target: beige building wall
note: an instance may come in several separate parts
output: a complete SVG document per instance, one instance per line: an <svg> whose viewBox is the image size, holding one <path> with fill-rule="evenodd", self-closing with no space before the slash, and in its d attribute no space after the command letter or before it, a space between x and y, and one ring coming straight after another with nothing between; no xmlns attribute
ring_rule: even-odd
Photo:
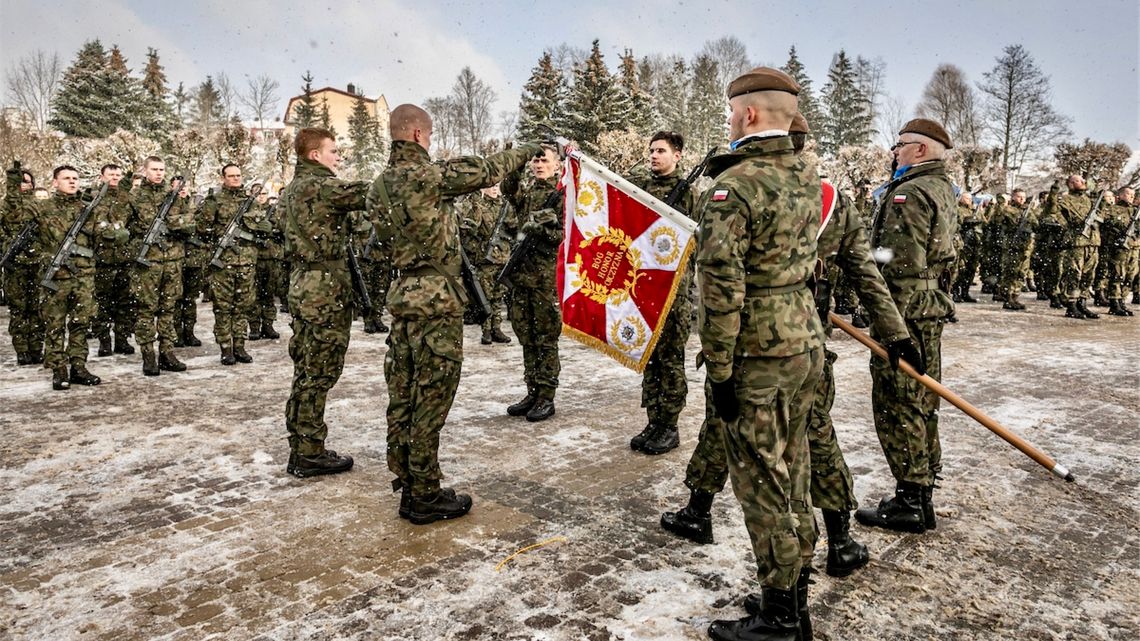
<svg viewBox="0 0 1140 641"><path fill-rule="evenodd" d="M338 145L349 145L349 121L358 97L352 84L348 84L348 91L327 87L313 91L314 104L319 113L323 106L327 102L331 123L336 132ZM389 126L389 108L385 97L381 95L376 98L363 97L369 115L378 119L380 129L386 137ZM303 95L290 98L285 113L285 133L293 136L296 128L293 121L294 107L303 100Z"/></svg>

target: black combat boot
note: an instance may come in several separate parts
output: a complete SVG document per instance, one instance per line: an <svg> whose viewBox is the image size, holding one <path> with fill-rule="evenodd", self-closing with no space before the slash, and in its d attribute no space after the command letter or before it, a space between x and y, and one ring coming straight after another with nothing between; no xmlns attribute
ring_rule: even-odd
<svg viewBox="0 0 1140 641"><path fill-rule="evenodd" d="M1077 307L1078 311L1082 313L1086 319L1099 319L1100 315L1088 309L1085 303L1085 299L1082 298L1077 300Z"/></svg>
<svg viewBox="0 0 1140 641"><path fill-rule="evenodd" d="M854 327L862 329L869 327L869 319L866 313L862 308L858 308L853 314L851 323Z"/></svg>
<svg viewBox="0 0 1140 641"><path fill-rule="evenodd" d="M813 570L809 567L803 567L801 571L796 584L797 603L799 616L799 630L795 641L812 641L813 635L808 602L808 591L811 583L810 576ZM762 594L750 594L744 600L743 607L749 614L755 616L760 614L764 611Z"/></svg>
<svg viewBox="0 0 1140 641"><path fill-rule="evenodd" d="M1122 311L1125 316L1132 316L1135 314L1126 307L1123 298L1118 298L1117 303L1118 311Z"/></svg>
<svg viewBox="0 0 1140 641"><path fill-rule="evenodd" d="M1123 309L1120 299L1111 299L1109 305L1108 314L1115 316L1126 316L1130 315L1127 311Z"/></svg>
<svg viewBox="0 0 1140 641"><path fill-rule="evenodd" d="M719 620L712 623L708 630L709 637L717 641L797 641L801 638L800 625L800 609L798 601L798 585L792 589L783 590L764 586L760 600L760 613L737 620Z"/></svg>
<svg viewBox="0 0 1140 641"><path fill-rule="evenodd" d="M922 487L917 484L899 481L893 498L882 499L876 508L861 508L856 511L856 520L866 526L879 527L891 530L921 534L926 530L922 504Z"/></svg>
<svg viewBox="0 0 1140 641"><path fill-rule="evenodd" d="M114 338L113 349L115 354L131 355L135 353L135 349L129 342L129 335L121 335L116 333Z"/></svg>
<svg viewBox="0 0 1140 641"><path fill-rule="evenodd" d="M1061 300L1060 296L1050 296L1050 308L1055 309L1067 309L1068 305Z"/></svg>
<svg viewBox="0 0 1140 641"><path fill-rule="evenodd" d="M328 475L340 473L350 470L354 464L351 456L340 456L334 451L326 449L319 454L310 456L296 454L292 462L292 469L287 471L300 478L304 478L321 475Z"/></svg>
<svg viewBox="0 0 1140 641"><path fill-rule="evenodd" d="M660 455L675 449L679 444L679 436L677 426L662 425L641 447L641 451L649 455Z"/></svg>
<svg viewBox="0 0 1140 641"><path fill-rule="evenodd" d="M826 572L829 576L838 577L846 577L869 562L869 555L866 547L850 537L849 526L850 513L845 510L822 510L823 517L828 539L828 550Z"/></svg>
<svg viewBox="0 0 1140 641"><path fill-rule="evenodd" d="M636 451L640 450L647 440L652 437L658 426L654 422L649 422L642 431L633 437L630 442L631 449Z"/></svg>
<svg viewBox="0 0 1140 641"><path fill-rule="evenodd" d="M491 331L488 329L483 329L481 337L481 344L488 345L492 344L492 340Z"/></svg>
<svg viewBox="0 0 1140 641"><path fill-rule="evenodd" d="M181 348L187 346L184 339L185 335L184 327L180 324L176 323L175 332L175 336L173 342L173 347Z"/></svg>
<svg viewBox="0 0 1140 641"><path fill-rule="evenodd" d="M529 422L537 422L545 420L549 418L555 414L555 407L553 399L538 398L531 409L526 414L526 420Z"/></svg>
<svg viewBox="0 0 1140 641"><path fill-rule="evenodd" d="M226 345L221 347L220 361L222 365L231 366L235 364L236 360L234 356L233 347Z"/></svg>
<svg viewBox="0 0 1140 641"><path fill-rule="evenodd" d="M1132 298L1131 300L1131 304L1136 305L1140 305L1140 292L1133 292Z"/></svg>
<svg viewBox="0 0 1140 641"><path fill-rule="evenodd" d="M153 343L149 344L140 345L142 356L142 371L145 376L158 376L160 373L160 368L157 361Z"/></svg>
<svg viewBox="0 0 1140 641"><path fill-rule="evenodd" d="M494 343L507 344L511 343L512 339L505 334L499 327L493 327L491 331L491 338Z"/></svg>
<svg viewBox="0 0 1140 641"><path fill-rule="evenodd" d="M1036 300L1042 301L1050 300L1050 298L1043 288L1038 288L1036 291Z"/></svg>
<svg viewBox="0 0 1140 641"><path fill-rule="evenodd" d="M980 291L982 295L983 294L992 294L994 291L994 286L987 282L983 281L983 283Z"/></svg>
<svg viewBox="0 0 1140 641"><path fill-rule="evenodd" d="M17 364L20 366L31 364L30 363L29 357L27 352L17 352Z"/></svg>
<svg viewBox="0 0 1140 641"><path fill-rule="evenodd" d="M70 388L70 384L67 366L53 368L53 372L52 389L58 391L67 390Z"/></svg>
<svg viewBox="0 0 1140 641"><path fill-rule="evenodd" d="M261 325L261 334L264 339L272 340L276 340L280 338L280 334L276 331L271 323L263 321Z"/></svg>
<svg viewBox="0 0 1140 641"><path fill-rule="evenodd" d="M365 319L363 330L366 334L374 334L378 332L375 321L371 319Z"/></svg>
<svg viewBox="0 0 1140 641"><path fill-rule="evenodd" d="M923 486L921 495L922 501L922 511L925 530L934 530L937 526L936 515L932 501L932 497L934 486Z"/></svg>
<svg viewBox="0 0 1140 641"><path fill-rule="evenodd" d="M410 519L412 494L410 487L408 485L404 485L401 489L401 496L398 511L399 518Z"/></svg>
<svg viewBox="0 0 1140 641"><path fill-rule="evenodd" d="M1019 294L1011 292L1003 305L1003 309L1017 311L1025 310L1026 306L1019 301Z"/></svg>
<svg viewBox="0 0 1140 641"><path fill-rule="evenodd" d="M1065 316L1066 318L1085 319L1085 315L1079 309L1076 301L1070 301L1065 304L1066 311Z"/></svg>
<svg viewBox="0 0 1140 641"><path fill-rule="evenodd" d="M253 362L253 358L244 348L244 344L239 344L235 342L233 350L233 356L236 362L246 364Z"/></svg>
<svg viewBox="0 0 1140 641"><path fill-rule="evenodd" d="M44 360L44 352L42 347L35 349L28 352L29 364L43 364Z"/></svg>
<svg viewBox="0 0 1140 641"><path fill-rule="evenodd" d="M184 327L184 333L183 340L184 346L191 347L200 347L202 344L200 340L194 335L194 324L186 324Z"/></svg>
<svg viewBox="0 0 1140 641"><path fill-rule="evenodd" d="M835 306L834 311L837 315L847 315L852 314L854 310L847 301L837 301Z"/></svg>
<svg viewBox="0 0 1140 641"><path fill-rule="evenodd" d="M88 386L93 386L101 384L101 378L89 372L83 363L72 364L70 372L70 382L73 383Z"/></svg>
<svg viewBox="0 0 1140 641"><path fill-rule="evenodd" d="M410 499L408 520L413 524L422 525L441 520L455 519L466 515L472 507L472 498L466 494L460 494L449 488L443 488L428 496L420 497L413 494Z"/></svg>
<svg viewBox="0 0 1140 641"><path fill-rule="evenodd" d="M252 341L257 341L262 339L262 336L260 323L250 323L250 328L248 333L247 340Z"/></svg>
<svg viewBox="0 0 1140 641"><path fill-rule="evenodd" d="M538 400L536 395L532 392L528 392L527 397L516 403L508 406L507 411L508 415L517 417L520 416L524 416L534 407Z"/></svg>
<svg viewBox="0 0 1140 641"><path fill-rule="evenodd" d="M1106 307L1110 306L1110 301L1106 296L1105 291L1101 289L1102 290L1095 290L1093 298L1093 305L1095 306Z"/></svg>
<svg viewBox="0 0 1140 641"><path fill-rule="evenodd" d="M172 351L164 351L159 354L158 362L160 369L167 371L178 372L186 371L186 365L177 358Z"/></svg>
<svg viewBox="0 0 1140 641"><path fill-rule="evenodd" d="M1029 278L1026 282L1024 287L1024 291L1031 292L1036 292L1037 288L1033 279Z"/></svg>
<svg viewBox="0 0 1140 641"><path fill-rule="evenodd" d="M961 287L959 295L961 302L966 303L976 303L979 301L970 295L969 290L969 285L964 285L966 286Z"/></svg>
<svg viewBox="0 0 1140 641"><path fill-rule="evenodd" d="M377 318L375 322L376 328L378 333L387 333L390 331L390 327L385 324L381 318Z"/></svg>
<svg viewBox="0 0 1140 641"><path fill-rule="evenodd" d="M113 353L113 347L110 335L107 335L98 337L99 345L97 353L97 357L102 357L111 356Z"/></svg>
<svg viewBox="0 0 1140 641"><path fill-rule="evenodd" d="M711 507L715 494L700 490L691 490L689 502L687 506L676 512L664 512L660 520L662 528L676 535L700 544L710 544L714 542L712 529L711 514Z"/></svg>
<svg viewBox="0 0 1140 641"><path fill-rule="evenodd" d="M961 297L961 287L955 285L952 289L952 301L956 303L962 302Z"/></svg>

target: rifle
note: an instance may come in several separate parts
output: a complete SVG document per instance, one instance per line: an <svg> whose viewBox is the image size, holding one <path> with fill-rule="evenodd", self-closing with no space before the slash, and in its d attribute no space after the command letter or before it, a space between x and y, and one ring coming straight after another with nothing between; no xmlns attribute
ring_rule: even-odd
<svg viewBox="0 0 1140 641"><path fill-rule="evenodd" d="M64 237L63 241L53 257L49 266L41 278L40 285L55 293L60 288L54 283L54 278L60 269L66 266L70 266L73 256L93 257L94 253L91 248L81 246L77 244L77 236L98 204L107 191L107 185L104 183L93 199L76 218Z"/></svg>
<svg viewBox="0 0 1140 641"><path fill-rule="evenodd" d="M359 305L364 315L367 316L372 312L373 304L369 294L356 256L351 246L351 243L346 243L345 247L346 255L346 262L350 275L352 286L356 301Z"/></svg>
<svg viewBox="0 0 1140 641"><path fill-rule="evenodd" d="M1031 206L1030 204L1027 204L1023 210L1019 223L1014 234L1015 238L1024 238L1027 234L1028 230L1027 228Z"/></svg>
<svg viewBox="0 0 1140 641"><path fill-rule="evenodd" d="M534 236L520 233L519 242L496 278L496 282L500 284L506 284L522 262L532 251L538 241ZM564 195L562 191L556 189L543 203L540 209L547 209L555 207Z"/></svg>
<svg viewBox="0 0 1140 641"><path fill-rule="evenodd" d="M1085 238L1090 238L1092 226L1096 223L1102 221L1099 217L1099 212L1104 196L1104 191L1102 190L1086 218L1080 235Z"/></svg>
<svg viewBox="0 0 1140 641"><path fill-rule="evenodd" d="M0 268L6 267L14 257L24 251L31 242L33 238L36 225L35 220L28 222L15 237L4 252L0 260Z"/></svg>
<svg viewBox="0 0 1140 641"><path fill-rule="evenodd" d="M377 245L378 238L377 237L377 226L373 225L369 236L362 249L361 257L370 261L372 249Z"/></svg>
<svg viewBox="0 0 1140 641"><path fill-rule="evenodd" d="M492 258L492 252L496 245L496 241L500 238L505 220L510 210L510 204L508 199L503 194L503 202L487 247L484 258L486 262L491 262Z"/></svg>
<svg viewBox="0 0 1140 641"><path fill-rule="evenodd" d="M480 325L492 315L492 310L489 302L478 278L475 269L465 251L460 245L461 273L462 280L470 301L474 308L475 313L474 320Z"/></svg>
<svg viewBox="0 0 1140 641"><path fill-rule="evenodd" d="M675 205L691 187L692 183L702 174L710 159L716 152L718 148L713 146L707 153L703 160L690 171L686 178L677 183L667 196L664 203L680 211ZM690 212L683 211L682 212L689 216Z"/></svg>
<svg viewBox="0 0 1140 641"><path fill-rule="evenodd" d="M166 196L143 238L139 253L136 258L136 262L145 267L149 267L153 264L145 258L152 246L160 241L165 235L167 231L166 218L185 182L182 176L176 176L171 182L171 190Z"/></svg>
<svg viewBox="0 0 1140 641"><path fill-rule="evenodd" d="M229 222L218 243L209 264L220 269L225 267L220 258L223 252L234 245L238 239L252 241L256 240L254 236L240 227L240 221L243 215L248 212L254 201L261 191L261 185L255 184L251 189L249 195Z"/></svg>
<svg viewBox="0 0 1140 641"><path fill-rule="evenodd" d="M1137 227L1140 216L1140 205L1138 205L1135 210L1134 214L1131 218L1129 226L1121 237L1117 241L1117 246L1122 247L1126 246L1127 242L1134 239L1136 236L1138 231Z"/></svg>

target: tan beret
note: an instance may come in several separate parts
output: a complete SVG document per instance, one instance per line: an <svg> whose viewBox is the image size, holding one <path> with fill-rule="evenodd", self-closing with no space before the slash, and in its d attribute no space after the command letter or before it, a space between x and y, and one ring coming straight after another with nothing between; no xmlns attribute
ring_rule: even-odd
<svg viewBox="0 0 1140 641"><path fill-rule="evenodd" d="M797 96L801 88L792 77L777 69L766 67L757 67L738 77L729 84L727 91L728 99L744 94L761 91L781 91Z"/></svg>
<svg viewBox="0 0 1140 641"><path fill-rule="evenodd" d="M793 119L789 129L789 133L795 133L806 134L810 132L809 126L805 118L801 112L797 112Z"/></svg>
<svg viewBox="0 0 1140 641"><path fill-rule="evenodd" d="M922 118L916 118L906 123L902 129L898 132L900 135L904 133L912 133L922 135L932 139L944 145L946 149L953 149L950 136L940 124L933 120Z"/></svg>

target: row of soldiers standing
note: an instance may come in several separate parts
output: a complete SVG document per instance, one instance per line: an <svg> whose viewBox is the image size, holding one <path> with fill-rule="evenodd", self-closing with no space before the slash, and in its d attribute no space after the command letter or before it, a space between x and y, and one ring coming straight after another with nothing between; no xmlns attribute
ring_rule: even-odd
<svg viewBox="0 0 1140 641"><path fill-rule="evenodd" d="M173 348L202 345L194 333L199 296L208 291L215 315L214 333L224 365L253 362L245 347L246 339L279 338L273 326L278 311L273 298L284 300L282 237L272 201L256 187L253 194L243 186L241 167L228 163L221 171L222 185L194 205L182 177L167 181L165 163L152 155L143 162L142 176L134 180L114 163L102 167L97 188L80 191L78 170L64 164L53 171L54 194L46 202L34 199L34 177L16 162L8 171L0 228L8 260L4 267L4 289L10 313L9 330L18 365L42 364L53 372L53 389L65 390L73 383L96 386L102 380L87 370L88 335L99 339L98 357L136 352L128 338L134 335L140 347L145 375L186 370ZM53 274L44 270L59 251L69 230L78 221L73 247Z"/></svg>

